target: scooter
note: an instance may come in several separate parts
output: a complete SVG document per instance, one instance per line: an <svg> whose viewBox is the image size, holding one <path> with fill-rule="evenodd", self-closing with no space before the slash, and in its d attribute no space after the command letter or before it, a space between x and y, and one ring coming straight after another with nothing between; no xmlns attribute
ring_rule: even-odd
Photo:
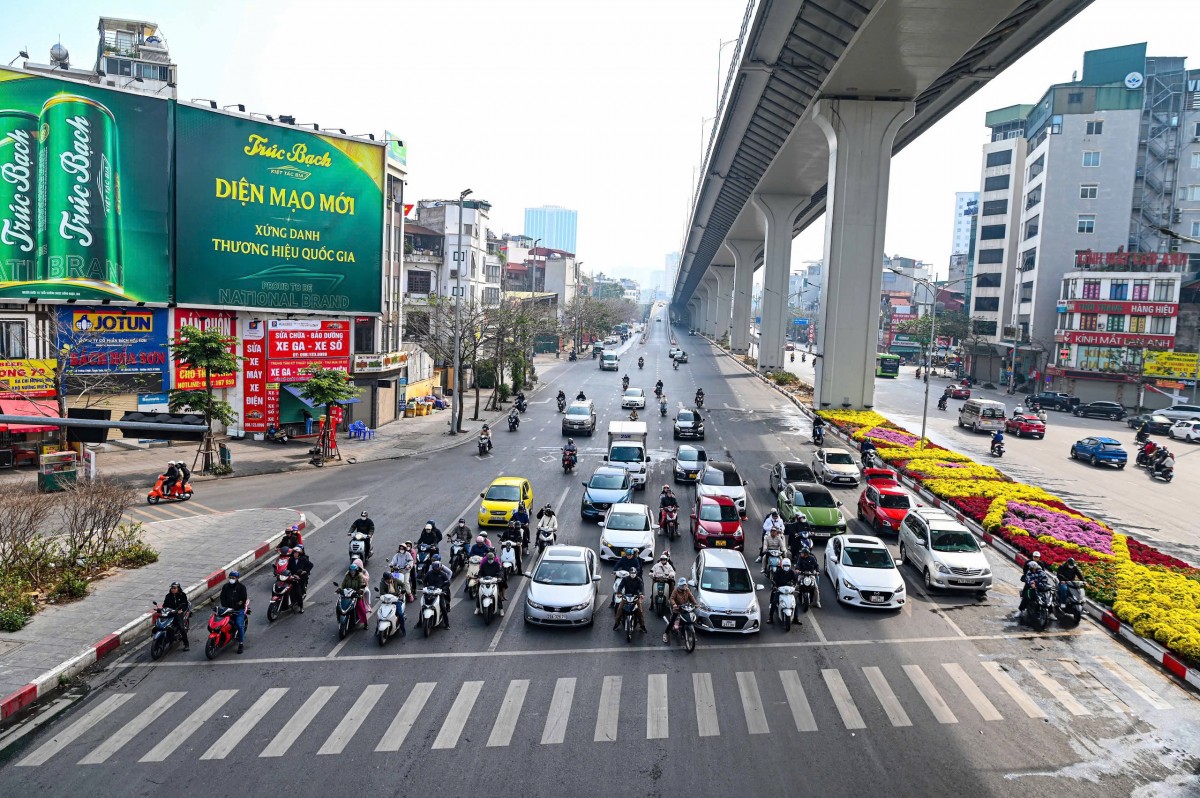
<svg viewBox="0 0 1200 798"><path fill-rule="evenodd" d="M516 412L511 412L507 418L508 424L508 428L510 432L516 431L520 425L520 419Z"/></svg>
<svg viewBox="0 0 1200 798"><path fill-rule="evenodd" d="M159 475L154 485L146 497L147 503L153 505L162 500L173 501L189 501L193 496L193 489L191 484L179 478L172 487L169 494L163 493L163 485L166 479L166 475Z"/></svg>
<svg viewBox="0 0 1200 798"><path fill-rule="evenodd" d="M1048 624L1054 611L1055 603L1055 592L1048 579L1042 579L1035 582L1030 595L1027 599L1025 608L1022 612L1022 620L1038 632L1044 630Z"/></svg>
<svg viewBox="0 0 1200 798"><path fill-rule="evenodd" d="M566 402L565 398L561 397L557 399L557 406L559 414L565 412Z"/></svg>
<svg viewBox="0 0 1200 798"><path fill-rule="evenodd" d="M785 633L790 631L792 624L795 619L795 615L797 603L796 598L796 587L789 585L785 585L778 588L778 600L777 613Z"/></svg>
<svg viewBox="0 0 1200 798"><path fill-rule="evenodd" d="M361 591L351 588L341 588L337 582L333 582L337 590L338 598L335 608L335 617L338 623L338 633L339 639L344 639L347 635L357 624L357 616L358 605L361 595Z"/></svg>
<svg viewBox="0 0 1200 798"><path fill-rule="evenodd" d="M273 566L273 572L276 577L288 570L289 556L283 551L282 546L278 552L278 556Z"/></svg>
<svg viewBox="0 0 1200 798"><path fill-rule="evenodd" d="M369 537L364 533L356 531L352 531L347 533L350 537L349 548L349 557L351 561L357 558L362 559L364 563L369 560L370 554L368 543Z"/></svg>
<svg viewBox="0 0 1200 798"><path fill-rule="evenodd" d="M538 529L537 542L538 554L541 555L546 546L554 545L556 542L556 534L553 530L545 529Z"/></svg>
<svg viewBox="0 0 1200 798"><path fill-rule="evenodd" d="M377 625L376 636L379 646L384 646L390 637L398 632L401 637L406 636L403 606L401 599L395 595L388 593L380 595L377 613Z"/></svg>
<svg viewBox="0 0 1200 798"><path fill-rule="evenodd" d="M809 571L800 573L799 582L799 604L801 612L807 612L810 607L814 605L820 608L819 580L817 572L813 571Z"/></svg>
<svg viewBox="0 0 1200 798"><path fill-rule="evenodd" d="M489 449L487 436L481 434L478 437L478 456L482 457L488 454Z"/></svg>
<svg viewBox="0 0 1200 798"><path fill-rule="evenodd" d="M622 569L614 571L614 579L613 594L610 603L610 608L616 609L620 601L619 587L621 582L630 573L626 570Z"/></svg>
<svg viewBox="0 0 1200 798"><path fill-rule="evenodd" d="M643 358L639 358L638 362L638 366L639 370L644 368L644 360Z"/></svg>
<svg viewBox="0 0 1200 798"><path fill-rule="evenodd" d="M678 370L679 366L679 361L677 360L673 360L672 362L673 370Z"/></svg>
<svg viewBox="0 0 1200 798"><path fill-rule="evenodd" d="M687 652L691 653L695 650L696 642L695 628L696 618L695 605L686 602L680 606L677 620L670 627L671 632L679 635L681 643Z"/></svg>
<svg viewBox="0 0 1200 798"><path fill-rule="evenodd" d="M190 628L190 604L188 610L180 611L164 607L155 602L155 620L152 632L152 641L150 652L152 660L158 661L180 638L180 633L176 627L175 620L177 616L182 616L182 623L185 629Z"/></svg>
<svg viewBox="0 0 1200 798"><path fill-rule="evenodd" d="M514 576L517 571L517 545L512 541L507 540L502 542L500 554L500 562L506 576L510 578Z"/></svg>
<svg viewBox="0 0 1200 798"><path fill-rule="evenodd" d="M435 627L443 623L441 601L442 589L437 587L425 586L422 592L421 617L420 623L425 637L429 637Z"/></svg>
<svg viewBox="0 0 1200 798"><path fill-rule="evenodd" d="M427 576L429 568L432 562L432 556L436 551L436 547L430 544L422 543L418 545L418 552L416 566L416 580L418 584L423 584Z"/></svg>
<svg viewBox="0 0 1200 798"><path fill-rule="evenodd" d="M1067 587L1065 600L1056 601L1054 609L1058 622L1066 626L1077 626L1082 618L1085 594L1085 582L1081 580L1071 580L1064 583Z"/></svg>
<svg viewBox="0 0 1200 798"><path fill-rule="evenodd" d="M662 531L664 535L670 539L675 539L679 536L678 510L678 506L668 506L663 509Z"/></svg>
<svg viewBox="0 0 1200 798"><path fill-rule="evenodd" d="M578 359L577 352L573 350L569 355L568 362L576 362Z"/></svg>
<svg viewBox="0 0 1200 798"><path fill-rule="evenodd" d="M466 564L466 548L464 543L460 540L456 538L451 541L449 564L452 573L452 577L456 577Z"/></svg>
<svg viewBox="0 0 1200 798"><path fill-rule="evenodd" d="M285 570L278 574L272 586L271 596L267 612L268 621L272 622L278 619L282 611L293 609L298 605L295 599L295 593L298 589L299 578Z"/></svg>
<svg viewBox="0 0 1200 798"><path fill-rule="evenodd" d="M944 394L938 401L937 406L939 410L943 412L947 410L948 401L948 397Z"/></svg>
<svg viewBox="0 0 1200 798"><path fill-rule="evenodd" d="M698 409L703 409L704 405L704 398L703 394L697 394L695 398L695 404Z"/></svg>
<svg viewBox="0 0 1200 798"><path fill-rule="evenodd" d="M666 617L669 609L669 602L668 598L670 585L668 581L661 579L654 579L651 597L651 607L652 611L659 615Z"/></svg>
<svg viewBox="0 0 1200 798"><path fill-rule="evenodd" d="M576 464L576 458L574 454L565 450L562 455L562 468L564 473L568 474L572 472Z"/></svg>
<svg viewBox="0 0 1200 798"><path fill-rule="evenodd" d="M478 614L482 617L485 625L489 625L498 612L501 611L499 600L499 586L500 580L496 577L483 577L479 580L477 599Z"/></svg>
<svg viewBox="0 0 1200 798"><path fill-rule="evenodd" d="M763 561L763 571L764 575L771 575L775 569L779 567L783 557L783 553L782 549L767 549L764 554Z"/></svg>
<svg viewBox="0 0 1200 798"><path fill-rule="evenodd" d="M1158 479L1168 483L1172 482L1174 470L1173 467L1169 467L1165 468L1161 466L1155 466L1150 469L1149 473L1153 479Z"/></svg>
<svg viewBox="0 0 1200 798"><path fill-rule="evenodd" d="M478 555L474 555L469 558L467 566L465 582L465 590L468 596L474 599L478 592L478 575L482 558Z"/></svg>
<svg viewBox="0 0 1200 798"><path fill-rule="evenodd" d="M638 596L631 594L621 594L618 596L614 596L617 600L618 604L624 603L625 609L622 627L626 637L627 642L631 642L634 629L636 625L636 607Z"/></svg>
<svg viewBox="0 0 1200 798"><path fill-rule="evenodd" d="M208 622L208 638L205 645L205 657L211 661L224 648L236 639L237 628L235 620L236 609L217 606ZM248 603L245 611L248 617L250 611Z"/></svg>
<svg viewBox="0 0 1200 798"><path fill-rule="evenodd" d="M999 458L1003 456L1004 452L1004 443L996 443L991 446L990 450L990 454L995 457Z"/></svg>
<svg viewBox="0 0 1200 798"><path fill-rule="evenodd" d="M873 468L881 466L882 464L875 449L869 448L862 453L862 464L864 469L869 468Z"/></svg>
<svg viewBox="0 0 1200 798"><path fill-rule="evenodd" d="M824 440L824 430L823 426L813 426L812 439L815 446L822 447Z"/></svg>
<svg viewBox="0 0 1200 798"><path fill-rule="evenodd" d="M1135 459L1135 466L1140 467L1149 468L1151 463L1151 457L1154 450L1149 448L1151 444L1148 442L1141 445ZM1155 444L1155 449L1158 447Z"/></svg>
<svg viewBox="0 0 1200 798"><path fill-rule="evenodd" d="M659 406L660 412L660 416L665 417L668 412L668 408L665 400L660 402Z"/></svg>
<svg viewBox="0 0 1200 798"><path fill-rule="evenodd" d="M629 381L628 377L624 377L623 376L622 381L623 390L627 390L629 386Z"/></svg>
<svg viewBox="0 0 1200 798"><path fill-rule="evenodd" d="M515 407L519 413L523 413L527 412L527 401L523 398L518 398L515 403Z"/></svg>

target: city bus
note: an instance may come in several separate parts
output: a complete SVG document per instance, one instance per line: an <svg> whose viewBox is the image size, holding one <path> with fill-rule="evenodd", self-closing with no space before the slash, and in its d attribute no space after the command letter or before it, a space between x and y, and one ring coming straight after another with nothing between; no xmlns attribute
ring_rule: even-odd
<svg viewBox="0 0 1200 798"><path fill-rule="evenodd" d="M876 377L894 378L898 376L901 362L901 356L888 353L877 353Z"/></svg>

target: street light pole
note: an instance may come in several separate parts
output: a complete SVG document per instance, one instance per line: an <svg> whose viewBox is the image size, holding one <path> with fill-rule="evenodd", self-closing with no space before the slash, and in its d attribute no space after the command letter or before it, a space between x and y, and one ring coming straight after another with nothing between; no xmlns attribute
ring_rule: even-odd
<svg viewBox="0 0 1200 798"><path fill-rule="evenodd" d="M459 388L462 383L460 374L461 366L461 301L463 296L462 275L466 257L463 247L463 202L473 191L468 189L461 192L458 201L458 237L455 255L456 267L454 334L454 370L450 430L449 435L458 434L458 419L462 404Z"/></svg>

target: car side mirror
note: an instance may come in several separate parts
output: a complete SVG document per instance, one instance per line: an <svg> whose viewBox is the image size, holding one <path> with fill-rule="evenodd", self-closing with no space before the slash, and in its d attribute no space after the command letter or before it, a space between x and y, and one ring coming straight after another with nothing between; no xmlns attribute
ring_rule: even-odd
<svg viewBox="0 0 1200 798"><path fill-rule="evenodd" d="M608 457L607 455L604 455L602 458L603 461L607 462L609 458Z"/></svg>
<svg viewBox="0 0 1200 798"><path fill-rule="evenodd" d="M599 582L601 579L600 575L593 575L592 580L594 582Z"/></svg>
<svg viewBox="0 0 1200 798"><path fill-rule="evenodd" d="M838 500L836 503L838 507L840 507L844 506L842 501Z"/></svg>
<svg viewBox="0 0 1200 798"><path fill-rule="evenodd" d="M688 517L692 520L697 520L697 516L695 513L691 513Z"/></svg>
<svg viewBox="0 0 1200 798"><path fill-rule="evenodd" d="M581 485L585 487L586 489L587 485L587 482L581 482Z"/></svg>
<svg viewBox="0 0 1200 798"><path fill-rule="evenodd" d="M648 463L652 460L651 459L648 454L643 457L644 462Z"/></svg>
<svg viewBox="0 0 1200 798"><path fill-rule="evenodd" d="M482 491L479 495L479 496L481 499L484 498L485 495Z"/></svg>

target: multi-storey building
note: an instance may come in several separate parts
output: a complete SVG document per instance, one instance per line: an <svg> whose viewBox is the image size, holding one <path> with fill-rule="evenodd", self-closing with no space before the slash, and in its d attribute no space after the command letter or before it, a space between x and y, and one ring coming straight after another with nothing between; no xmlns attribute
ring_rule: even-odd
<svg viewBox="0 0 1200 798"><path fill-rule="evenodd" d="M156 24L152 22L104 17L99 19L97 53L94 65L89 69L72 66L68 49L59 42L50 48L51 64L41 64L27 61L22 64L26 71L113 88L136 91L171 99L177 98L177 66L171 61L166 42Z"/></svg>
<svg viewBox="0 0 1200 798"><path fill-rule="evenodd" d="M550 205L537 208L525 208L524 234L535 241L540 239L541 244L549 248L572 253L576 252L577 222L577 211L557 206Z"/></svg>

